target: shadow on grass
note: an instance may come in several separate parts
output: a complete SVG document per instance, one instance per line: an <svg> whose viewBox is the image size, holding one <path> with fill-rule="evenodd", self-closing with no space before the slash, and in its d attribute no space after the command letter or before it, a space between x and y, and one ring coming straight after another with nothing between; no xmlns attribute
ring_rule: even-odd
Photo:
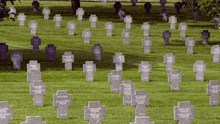
<svg viewBox="0 0 220 124"><path fill-rule="evenodd" d="M160 13L161 9L159 5L153 5L151 11L153 13L149 14L146 14L143 6L144 4L144 2L141 6L140 4L135 7L133 7L130 5L123 5L122 3L122 8L126 10L127 15L131 15L133 18L133 24L141 24L146 21L150 20L151 22L151 24L158 23L168 23L164 21L163 21L161 16ZM90 18L88 17L92 14L96 14L97 15L99 20L106 21L111 21L115 23L119 23L123 21L120 21L118 15L116 15L113 6L106 6L94 5L94 4L89 7L90 6L82 6L82 7L85 11L85 16L84 14L83 18ZM187 8L183 8L182 10L182 14L178 15L175 14L177 13L176 12L173 6L167 6L167 9L169 13L169 15L176 15L177 17L178 18L178 22L184 22L190 20L194 20L193 13ZM76 16L71 14L71 10L70 6L54 6L49 8L51 9L50 19L52 19L55 14L60 14L63 16L67 16L76 18ZM17 11L17 13L23 12L27 15L31 15L42 16L42 12L33 13L32 7L30 6L20 6L16 7ZM210 21L210 18L206 17L206 15L204 12L201 18L201 21ZM40 7L40 11L41 10L44 8Z"/></svg>
<svg viewBox="0 0 220 124"><path fill-rule="evenodd" d="M8 72L9 71L16 71L14 70L13 69L13 64L10 59L11 52L12 53L16 51L19 51L23 53L23 61L21 64L21 71L27 71L27 64L28 64L30 60L37 60L39 64L40 62L41 69L42 71L46 70L57 71L61 70L65 70L64 65L64 63L62 63L62 55L67 51L71 51L74 56L73 70L79 69L83 70L83 64L85 64L85 61L94 61L94 64L96 64L96 68L99 69L106 69L113 70L115 69L115 65L113 62L113 55L115 55L115 53L113 53L103 52L102 59L103 59L102 62L95 62L92 52L83 51L75 50L57 50L55 57L55 61L48 61L46 55L43 50L38 53L33 53L33 51L31 50L23 50L19 49L15 50L10 50L8 51L6 60L1 60L0 63L0 71ZM133 63L140 63L140 61L148 61L153 58L146 57L142 57L129 54L123 54L125 57L125 62L123 65L123 70L127 70L133 68L137 68L138 70L138 65L134 65Z"/></svg>

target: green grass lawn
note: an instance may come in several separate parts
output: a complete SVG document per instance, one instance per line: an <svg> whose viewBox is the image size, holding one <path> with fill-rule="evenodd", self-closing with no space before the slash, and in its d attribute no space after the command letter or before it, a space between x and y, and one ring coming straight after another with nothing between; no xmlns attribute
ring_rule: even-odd
<svg viewBox="0 0 220 124"><path fill-rule="evenodd" d="M87 124L88 122L84 120L84 106L88 106L88 101L100 101L106 108L106 119L101 122L104 124L128 124L134 121L135 117L135 108L131 106L122 106L122 96L117 93L111 93L108 81L108 74L116 67L113 63L113 55L117 52L122 52L125 56L125 62L123 65L123 80L133 80L136 90L144 89L149 95L150 99L150 106L146 107L147 115L157 124L177 124L173 119L173 107L178 105L178 101L190 101L195 107L195 118L191 124L220 124L220 106L214 107L209 106L209 97L206 93L206 85L211 80L220 80L220 63L212 63L211 46L220 43L220 38L219 31L214 29L209 17L206 17L206 13L202 14L201 22L194 22L193 15L187 8L182 9L184 14L178 15L178 24L185 21L188 25L187 36L195 38L196 42L194 49L195 53L191 55L187 53L187 48L184 44L185 39L179 37L179 30L172 30L170 45L164 46L161 36L161 32L165 29L169 29L169 24L162 21L160 17L160 8L157 4L153 4L152 14L145 16L143 6L140 2L136 8L132 8L130 3L121 4L133 18L133 22L131 32L132 36L130 41L130 45L124 46L121 33L125 26L125 24L119 20L118 16L114 14L113 3L109 3L104 8L101 3L81 3L86 13L82 22L78 21L76 16L71 16L70 11L70 2L40 2L41 9L45 6L50 6L52 13L49 20L44 20L41 12L32 14L31 1L22 1L22 3L15 2L17 13L24 12L27 16L26 27L19 27L17 21L6 20L0 23L0 42L6 42L9 46L9 50L6 61L0 61L0 101L9 101L9 105L13 107L13 119L9 124L19 124L25 120L26 116L32 116L39 115L49 124ZM29 83L27 83L27 78L26 65L31 60L38 60L41 66L43 82L46 84L47 92L44 96L44 107L33 107L33 96L29 94ZM163 60L163 56L171 51L176 57L176 62L173 67L180 70L183 77L179 92L171 92L170 85L167 81L167 74ZM95 63L97 67L97 71L95 74L95 81L90 83L86 82L82 67L85 62L93 60L91 49L93 45L98 43L102 44L104 49L103 58L103 62ZM57 119L57 107L53 107L53 95L58 90L68 90L68 93L72 94L72 105L69 109L69 119ZM33 53L30 43L31 35L27 24L32 20L36 20L38 23L37 35L41 38L42 42L40 49L40 53ZM147 20L151 25L151 31L152 45L150 54L144 54L142 44L143 34L141 30L141 24ZM90 28L88 17L92 14L96 14L99 20L97 24L97 28L91 28L92 36L90 45L84 45L83 39L80 33L85 29ZM205 82L196 82L193 70L193 64L198 60L202 60L206 63L207 69L205 73ZM152 66L152 72L150 75L150 83L141 83L141 75L138 71L138 65L142 61L149 61ZM21 51L25 57L20 71L12 71L13 66L10 60L10 54L15 51ZM75 61L73 67L73 71L65 71L61 58L65 51L72 51L75 57ZM57 47L56 59L55 62L48 62L44 53L44 49L48 43L53 44ZM107 37L104 26L107 21L111 21L115 23L114 37ZM207 29L211 32L210 44L206 46L202 45L201 31ZM77 25L76 36L69 36L67 30L66 26L69 21L74 21ZM60 13L63 17L61 28L56 28L52 18L56 13ZM170 5L168 8L171 16L175 14L174 7ZM8 2L8 6L12 5Z"/></svg>

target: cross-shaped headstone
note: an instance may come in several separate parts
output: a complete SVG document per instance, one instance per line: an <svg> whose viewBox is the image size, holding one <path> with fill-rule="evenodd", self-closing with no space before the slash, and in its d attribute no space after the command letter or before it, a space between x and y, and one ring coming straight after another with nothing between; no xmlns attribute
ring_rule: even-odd
<svg viewBox="0 0 220 124"><path fill-rule="evenodd" d="M23 54L21 52L17 51L15 53L14 51L11 55L11 60L13 63L13 69L20 70L21 66L21 62L23 61Z"/></svg>
<svg viewBox="0 0 220 124"><path fill-rule="evenodd" d="M129 80L125 80L121 82L123 83L121 84L120 85L119 90L119 94L123 95L123 104L124 106L131 105L132 102L131 97L134 93L135 95L135 87L133 82Z"/></svg>
<svg viewBox="0 0 220 124"><path fill-rule="evenodd" d="M146 113L146 106L149 106L149 95L144 92L146 91L141 90L137 90L136 89L135 94L132 95L132 106L135 106L136 108L135 112L135 116L144 116L148 115Z"/></svg>
<svg viewBox="0 0 220 124"><path fill-rule="evenodd" d="M220 49L219 45L213 45L213 47L211 49L211 53L213 56L213 62L220 62Z"/></svg>
<svg viewBox="0 0 220 124"><path fill-rule="evenodd" d="M122 33L122 34L124 45L129 45L129 43L130 35L131 35L129 30L128 29L124 29Z"/></svg>
<svg viewBox="0 0 220 124"><path fill-rule="evenodd" d="M56 50L56 46L53 44L48 44L45 48L45 52L47 55L48 62L49 61L54 61L55 59Z"/></svg>
<svg viewBox="0 0 220 124"><path fill-rule="evenodd" d="M15 20L16 9L12 6L9 8L11 10L8 12L10 19L12 19L14 22Z"/></svg>
<svg viewBox="0 0 220 124"><path fill-rule="evenodd" d="M41 116L26 116L26 122L21 122L21 124L46 124L46 122L44 122L46 121L42 122Z"/></svg>
<svg viewBox="0 0 220 124"><path fill-rule="evenodd" d="M173 63L175 63L175 55L174 57L173 53L166 53L164 57L164 62L166 65L166 71L172 71L173 69Z"/></svg>
<svg viewBox="0 0 220 124"><path fill-rule="evenodd" d="M142 45L144 48L144 53L150 53L150 48L152 44L152 39L149 37L144 37L142 41Z"/></svg>
<svg viewBox="0 0 220 124"><path fill-rule="evenodd" d="M30 84L34 84L32 83L36 80L42 80L42 75L40 71L38 70L33 70L26 72L28 73L27 80Z"/></svg>
<svg viewBox="0 0 220 124"><path fill-rule="evenodd" d="M135 7L137 2L137 0L131 0L132 6Z"/></svg>
<svg viewBox="0 0 220 124"><path fill-rule="evenodd" d="M170 29L176 29L177 18L175 16L171 16L169 17Z"/></svg>
<svg viewBox="0 0 220 124"><path fill-rule="evenodd" d="M78 8L76 11L76 15L78 15L78 21L82 21L84 13L84 12L83 8Z"/></svg>
<svg viewBox="0 0 220 124"><path fill-rule="evenodd" d="M208 85L207 83L206 90L207 94L211 97L210 98L209 102L210 106L219 106L219 100L220 88L220 84L218 80L210 80Z"/></svg>
<svg viewBox="0 0 220 124"><path fill-rule="evenodd" d="M28 65L27 63L27 81L31 83L32 81L32 84L34 80L32 78L36 79L34 77L30 77L32 76L36 76L36 78L40 78L41 81L41 79L40 64L36 61L38 60L30 60ZM35 73L33 74L31 75L31 73Z"/></svg>
<svg viewBox="0 0 220 124"><path fill-rule="evenodd" d="M165 0L160 0L161 7L164 8L165 8L165 4L168 2Z"/></svg>
<svg viewBox="0 0 220 124"><path fill-rule="evenodd" d="M199 5L198 8L193 10L194 17L195 21L199 21L200 20L201 12L199 8ZM195 9L195 6L194 7Z"/></svg>
<svg viewBox="0 0 220 124"><path fill-rule="evenodd" d="M169 40L171 36L171 32L168 30L164 30L162 34L162 38L164 39L164 45L168 45L169 44Z"/></svg>
<svg viewBox="0 0 220 124"><path fill-rule="evenodd" d="M95 61L100 62L102 61L101 57L102 58L103 49L102 45L98 44L94 44L94 46L92 48L92 52L94 56L95 60Z"/></svg>
<svg viewBox="0 0 220 124"><path fill-rule="evenodd" d="M124 54L123 56L121 52L116 52L114 56L113 54L113 63L115 63L115 70L120 71L124 70L123 69L123 65L122 65L125 61L125 59Z"/></svg>
<svg viewBox="0 0 220 124"><path fill-rule="evenodd" d="M84 65L83 63L83 72L86 73L86 80L89 82L94 80L94 72L96 72L96 64L93 64L93 61L86 61Z"/></svg>
<svg viewBox="0 0 220 124"><path fill-rule="evenodd" d="M218 16L214 18L215 28L215 29L219 30L220 28L220 19L219 14Z"/></svg>
<svg viewBox="0 0 220 124"><path fill-rule="evenodd" d="M57 93L58 94L53 95L53 106L54 106L58 107L57 114L57 118L68 118L68 107L71 106L72 102L72 95L67 93L67 91L65 90L57 90L56 94Z"/></svg>
<svg viewBox="0 0 220 124"><path fill-rule="evenodd" d="M69 24L68 22L67 27L69 35L74 35L75 33L76 25L73 21L69 21Z"/></svg>
<svg viewBox="0 0 220 124"><path fill-rule="evenodd" d="M185 23L180 23L179 26L180 33L180 37L186 37L187 24Z"/></svg>
<svg viewBox="0 0 220 124"><path fill-rule="evenodd" d="M149 82L149 74L151 71L151 66L148 61L141 61L141 64L139 64L139 71L141 74L141 81L144 82Z"/></svg>
<svg viewBox="0 0 220 124"><path fill-rule="evenodd" d="M33 0L32 4L33 12L38 12L39 10L39 5L40 7L38 0Z"/></svg>
<svg viewBox="0 0 220 124"><path fill-rule="evenodd" d="M177 124L190 124L190 122L193 118L194 119L195 110L193 109L195 109L194 106L191 105L189 101L184 101L182 102L178 102L178 106L175 106L174 109L174 120L178 121L179 123Z"/></svg>
<svg viewBox="0 0 220 124"><path fill-rule="evenodd" d="M111 84L111 92L118 92L119 90L119 86L122 82L123 78L122 73L121 75L120 71L112 70L110 74L109 72L108 78L108 82L112 83Z"/></svg>
<svg viewBox="0 0 220 124"><path fill-rule="evenodd" d="M36 31L38 26L37 22L34 20L29 23L29 27L31 31L31 35L36 35Z"/></svg>
<svg viewBox="0 0 220 124"><path fill-rule="evenodd" d="M39 36L32 36L34 37L30 40L31 44L32 46L33 44L33 51L36 53L40 51L39 48L39 47L41 44L41 38L40 40Z"/></svg>
<svg viewBox="0 0 220 124"><path fill-rule="evenodd" d="M130 15L126 15L124 18L124 22L126 23L126 29L130 29L131 28L131 24L133 20L131 16Z"/></svg>
<svg viewBox="0 0 220 124"><path fill-rule="evenodd" d="M72 70L72 64L74 61L74 55L70 52L65 52L63 56L62 54L62 63L65 63L65 70Z"/></svg>
<svg viewBox="0 0 220 124"><path fill-rule="evenodd" d="M89 44L90 43L90 39L91 35L92 35L90 30L88 29L87 29L82 32L82 36L84 39L84 44Z"/></svg>
<svg viewBox="0 0 220 124"><path fill-rule="evenodd" d="M182 77L181 73L177 70L172 70L168 75L168 81L171 85L171 91L179 91L179 85L182 81Z"/></svg>
<svg viewBox="0 0 220 124"><path fill-rule="evenodd" d="M194 51L193 48L195 45L195 40L193 38L189 37L185 39L185 46L187 46L187 53L189 54L193 54Z"/></svg>
<svg viewBox="0 0 220 124"><path fill-rule="evenodd" d="M106 5L107 1L108 0L101 0L104 7Z"/></svg>
<svg viewBox="0 0 220 124"><path fill-rule="evenodd" d="M168 10L167 12L166 8L164 8L161 10L161 14L163 21L166 21L167 23L168 19Z"/></svg>
<svg viewBox="0 0 220 124"><path fill-rule="evenodd" d="M193 67L193 71L196 73L196 81L204 81L204 73L206 70L206 63L205 65L204 61L200 60L198 62L197 60Z"/></svg>
<svg viewBox="0 0 220 124"><path fill-rule="evenodd" d="M42 14L44 14L44 19L47 20L49 19L50 11L51 10L47 7L44 7L42 11Z"/></svg>
<svg viewBox="0 0 220 124"><path fill-rule="evenodd" d="M130 124L156 124L154 122L150 122L150 117L148 116L135 116L135 122L131 122Z"/></svg>
<svg viewBox="0 0 220 124"><path fill-rule="evenodd" d="M104 118L105 120L105 107L101 105L100 101L89 101L88 104L88 106L85 106L84 109L84 120L90 121L89 122L89 124L101 124L101 122Z"/></svg>
<svg viewBox="0 0 220 124"><path fill-rule="evenodd" d="M150 31L150 24L148 22L144 22L141 27L143 31L143 36L149 37Z"/></svg>
<svg viewBox="0 0 220 124"><path fill-rule="evenodd" d="M201 35L202 39L202 44L204 45L208 45L208 41L209 43L208 39L210 38L210 32L207 30L203 30L201 33L202 37Z"/></svg>
<svg viewBox="0 0 220 124"><path fill-rule="evenodd" d="M25 13L19 13L18 17L17 15L17 19L19 22L19 26L24 26L25 24L26 19L26 15L23 14Z"/></svg>
<svg viewBox="0 0 220 124"><path fill-rule="evenodd" d="M106 22L105 27L105 28L107 32L107 36L112 36L112 32L114 28L114 24L111 22Z"/></svg>
<svg viewBox="0 0 220 124"><path fill-rule="evenodd" d="M14 119L13 118L13 108L8 106L8 101L0 101L0 124L9 124L10 120Z"/></svg>
<svg viewBox="0 0 220 124"><path fill-rule="evenodd" d="M151 11L152 4L149 2L147 2L144 4L145 11L148 15L149 14L151 13L150 9Z"/></svg>
<svg viewBox="0 0 220 124"><path fill-rule="evenodd" d="M32 84L30 86L30 94L33 95L34 95L34 106L42 106L44 105L43 98L43 94L46 94L46 87L44 83L43 84L42 80L34 80Z"/></svg>
<svg viewBox="0 0 220 124"><path fill-rule="evenodd" d="M61 25L62 20L62 16L59 14L55 14L54 18L53 18L55 22L55 27L59 28Z"/></svg>
<svg viewBox="0 0 220 124"><path fill-rule="evenodd" d="M184 2L176 2L175 5L176 12L177 16L179 14L181 14L181 10L183 5L184 5Z"/></svg>
<svg viewBox="0 0 220 124"><path fill-rule="evenodd" d="M125 10L121 9L119 9L118 14L118 15L120 18L120 20L124 21L124 19L126 16Z"/></svg>
<svg viewBox="0 0 220 124"><path fill-rule="evenodd" d="M0 43L0 60L5 60L7 56L8 49L8 45L5 44L7 43Z"/></svg>
<svg viewBox="0 0 220 124"><path fill-rule="evenodd" d="M117 16L120 8L121 10L121 3L118 1L117 0L114 4L115 13Z"/></svg>
<svg viewBox="0 0 220 124"><path fill-rule="evenodd" d="M91 23L91 27L96 27L96 24L98 20L98 17L95 15L91 15L89 18L89 22Z"/></svg>

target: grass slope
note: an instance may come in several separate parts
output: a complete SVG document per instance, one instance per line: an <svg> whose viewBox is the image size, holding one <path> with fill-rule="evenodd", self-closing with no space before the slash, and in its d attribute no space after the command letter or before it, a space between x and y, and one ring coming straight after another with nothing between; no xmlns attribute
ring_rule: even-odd
<svg viewBox="0 0 220 124"><path fill-rule="evenodd" d="M195 118L191 124L220 124L220 107L209 107L209 97L206 93L206 84L211 80L220 80L220 63L212 63L211 49L212 45L219 44L219 31L213 29L214 26L205 15L204 13L200 22L193 22L193 16L188 9L184 8L183 14L178 16L178 22L186 22L188 25L187 36L194 37L196 41L195 54L191 55L186 53L187 48L184 45L184 39L179 37L179 30L172 30L172 36L170 45L164 46L161 36L161 32L165 29L169 29L169 24L163 22L160 18L160 10L158 4L154 4L151 15L144 15L143 5L139 4L136 8L132 8L130 3L122 5L132 17L134 21L132 25L130 45L125 46L121 37L121 33L125 26L123 22L119 21L118 17L114 14L113 3L109 3L106 7L102 7L101 3L81 3L86 13L82 22L77 21L76 17L70 15L69 2L41 2L41 7L48 6L52 9L51 20L44 20L41 12L32 14L31 1L24 1L21 3L16 2L17 13L24 12L27 16L26 27L19 27L17 21L13 22L9 20L0 23L0 42L6 42L9 46L9 51L7 55L7 61L0 61L0 101L9 101L10 106L13 106L13 119L9 124L18 124L23 121L25 121L25 117L39 115L49 124L87 124L88 122L84 121L84 106L87 106L88 102L98 100L106 107L106 119L101 122L104 124L127 124L134 121L135 108L131 106L122 106L122 97L117 93L110 93L110 84L107 82L109 73L115 68L111 58L115 52L122 52L125 56L125 61L123 73L124 80L132 80L135 84L136 90L143 89L150 95L150 106L146 107L147 115L157 124L177 124L173 119L173 108L180 101L190 101L195 107ZM29 85L26 81L26 65L30 60L38 60L41 66L43 82L46 82L47 93L44 97L45 107L33 107L33 97L29 93ZM173 67L181 71L183 78L179 92L170 92L170 85L167 81L167 74L163 60L163 56L171 51L176 57L176 62ZM97 43L102 44L104 48L103 62L95 63L97 67L97 71L95 74L95 81L90 83L85 81L85 75L82 71L82 67L86 60L94 60L91 51L92 46ZM57 110L52 105L53 95L58 90L68 90L68 93L72 94L72 105L69 109L69 119L56 119ZM31 36L28 27L28 23L32 20L37 20L39 26L37 32L42 41L40 48L41 52L37 54L33 53L30 43ZM141 42L143 37L141 29L141 24L147 20L151 25L151 37L153 41L150 54L144 54ZM92 36L90 45L84 45L81 33L84 29L90 28L88 17L92 14L96 14L99 19L96 29L92 28ZM142 61L149 61L152 65L152 70L149 83L142 83L140 79L141 75L138 71L138 64ZM204 82L196 82L193 70L193 64L198 60L204 60L207 66ZM10 54L15 51L21 51L25 57L20 71L13 71L10 59ZM72 51L75 57L75 62L73 67L73 71L65 71L61 59L61 55L66 51ZM57 48L56 58L55 62L47 62L44 49L48 43L53 43ZM200 32L207 29L211 32L210 44L206 46L202 46ZM114 37L107 37L104 26L107 21L111 21L115 23ZM66 25L70 20L74 21L77 25L76 36L68 36L67 32ZM63 20L61 28L56 29L52 18L57 13L63 14ZM171 15L175 14L174 6L168 6Z"/></svg>

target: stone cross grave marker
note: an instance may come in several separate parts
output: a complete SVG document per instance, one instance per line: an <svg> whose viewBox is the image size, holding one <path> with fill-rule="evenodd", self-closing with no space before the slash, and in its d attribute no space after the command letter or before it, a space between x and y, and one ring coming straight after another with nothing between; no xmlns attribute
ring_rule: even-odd
<svg viewBox="0 0 220 124"><path fill-rule="evenodd" d="M181 14L181 10L184 4L183 2L176 2L175 5L176 13L177 15Z"/></svg>
<svg viewBox="0 0 220 124"><path fill-rule="evenodd" d="M18 17L17 15L17 19L19 22L19 26L24 26L25 24L26 19L26 15L23 14L25 13L19 13Z"/></svg>
<svg viewBox="0 0 220 124"><path fill-rule="evenodd" d="M214 17L215 29L219 30L220 28L220 16L219 15L216 17Z"/></svg>
<svg viewBox="0 0 220 124"><path fill-rule="evenodd" d="M123 104L124 106L131 105L132 102L131 97L134 93L135 95L135 87L133 82L129 80L125 80L121 82L123 83L121 84L120 85L119 90L119 94L123 95Z"/></svg>
<svg viewBox="0 0 220 124"><path fill-rule="evenodd" d="M42 11L43 16L44 14L44 19L46 20L50 19L49 18L50 13L51 13L49 8L48 7L44 7Z"/></svg>
<svg viewBox="0 0 220 124"><path fill-rule="evenodd" d="M187 53L189 54L193 54L194 51L193 48L195 45L195 40L191 37L189 37L185 39L185 46L187 46Z"/></svg>
<svg viewBox="0 0 220 124"><path fill-rule="evenodd" d="M63 56L62 54L62 63L65 63L65 70L72 70L72 64L74 61L74 54L73 56L72 52L65 52Z"/></svg>
<svg viewBox="0 0 220 124"><path fill-rule="evenodd" d="M150 14L151 13L151 9L152 5L150 2L146 2L144 5L145 11L145 13Z"/></svg>
<svg viewBox="0 0 220 124"><path fill-rule="evenodd" d="M125 29L124 29L122 33L122 34L124 45L129 45L130 40L128 39L130 39L130 35L131 35L129 30Z"/></svg>
<svg viewBox="0 0 220 124"><path fill-rule="evenodd" d="M113 54L113 63L115 63L115 70L120 71L124 70L123 69L123 65L122 65L125 61L125 59L124 54L123 56L121 52L116 52L114 56Z"/></svg>
<svg viewBox="0 0 220 124"><path fill-rule="evenodd" d="M186 37L187 24L185 23L180 23L179 26L180 33L180 37Z"/></svg>
<svg viewBox="0 0 220 124"><path fill-rule="evenodd" d="M108 1L109 0L101 0L103 5L104 7Z"/></svg>
<svg viewBox="0 0 220 124"><path fill-rule="evenodd" d="M118 92L119 90L119 85L122 83L123 77L120 71L114 70L112 70L110 74L109 72L108 78L108 82L112 83L111 84L111 92Z"/></svg>
<svg viewBox="0 0 220 124"><path fill-rule="evenodd" d="M189 101L181 101L183 102L178 102L178 106L175 106L174 109L174 120L178 121L178 124L190 124L190 122L193 118L194 119L195 112L194 108L195 110L194 106L191 105Z"/></svg>
<svg viewBox="0 0 220 124"><path fill-rule="evenodd" d="M78 15L78 21L82 21L84 13L85 13L83 9L84 8L78 8L76 11L76 15Z"/></svg>
<svg viewBox="0 0 220 124"><path fill-rule="evenodd" d="M95 60L95 61L100 62L102 61L101 57L102 58L103 49L102 45L98 44L94 44L94 46L92 48L92 52L94 56Z"/></svg>
<svg viewBox="0 0 220 124"><path fill-rule="evenodd" d="M90 44L90 39L91 35L92 35L90 30L88 29L87 29L82 32L82 36L84 39L84 44Z"/></svg>
<svg viewBox="0 0 220 124"><path fill-rule="evenodd" d="M93 61L86 61L84 65L83 63L83 72L86 73L86 79L89 83L90 82L94 80L94 72L96 72L96 64L93 64Z"/></svg>
<svg viewBox="0 0 220 124"><path fill-rule="evenodd" d="M106 118L104 117L106 116L105 113L106 113L105 111L105 107L101 105L100 101L89 101L88 104L88 106L85 106L84 109L84 120L90 121L89 122L89 124L101 124L101 121Z"/></svg>
<svg viewBox="0 0 220 124"><path fill-rule="evenodd" d="M56 50L56 46L53 44L48 44L45 48L45 52L47 55L48 62L49 61L54 61L55 59Z"/></svg>
<svg viewBox="0 0 220 124"><path fill-rule="evenodd" d="M210 80L208 85L207 83L206 90L207 94L211 97L210 98L209 102L210 106L219 106L219 100L220 88L220 84L218 80Z"/></svg>
<svg viewBox="0 0 220 124"><path fill-rule="evenodd" d="M130 15L126 15L124 18L124 21L126 25L126 29L131 29L131 24L133 20L133 19Z"/></svg>
<svg viewBox="0 0 220 124"><path fill-rule="evenodd" d="M33 52L37 53L38 52L40 51L39 47L41 44L41 38L40 40L39 36L32 36L34 37L30 40L32 47L33 45Z"/></svg>
<svg viewBox="0 0 220 124"><path fill-rule="evenodd" d="M148 61L141 61L141 64L139 64L139 71L141 74L141 81L144 82L149 82L149 74L151 71L151 66Z"/></svg>
<svg viewBox="0 0 220 124"><path fill-rule="evenodd" d="M0 43L0 60L5 60L7 56L8 50L8 45L5 43Z"/></svg>
<svg viewBox="0 0 220 124"><path fill-rule="evenodd" d="M8 101L0 101L0 124L9 124L10 120L14 119L13 118L13 108L8 106Z"/></svg>
<svg viewBox="0 0 220 124"><path fill-rule="evenodd" d="M21 66L21 62L23 61L23 54L21 52L17 51L15 53L14 51L11 55L11 60L13 63L13 69L18 70L20 70Z"/></svg>
<svg viewBox="0 0 220 124"><path fill-rule="evenodd" d="M39 11L39 7L40 5L38 1L39 0L33 0L32 4L33 12L38 12Z"/></svg>
<svg viewBox="0 0 220 124"><path fill-rule="evenodd" d="M162 38L164 39L164 45L168 45L169 44L169 40L171 37L171 32L168 30L164 30L162 34Z"/></svg>
<svg viewBox="0 0 220 124"><path fill-rule="evenodd" d="M141 90L137 90L136 90L134 95L133 93L131 100L132 98L132 106L135 106L136 108L135 112L135 116L144 116L148 115L146 113L146 106L149 106L149 95L144 92L146 91Z"/></svg>
<svg viewBox="0 0 220 124"><path fill-rule="evenodd" d="M120 17L120 21L121 19L123 22L126 16L125 10L123 9L119 9L118 14L118 16Z"/></svg>
<svg viewBox="0 0 220 124"><path fill-rule="evenodd" d="M196 81L204 81L204 73L206 70L206 63L205 65L204 61L200 60L198 62L197 60L193 67L193 71L196 73Z"/></svg>
<svg viewBox="0 0 220 124"><path fill-rule="evenodd" d="M26 122L21 122L21 124L46 124L46 122L44 122L46 121L42 122L41 116L26 116Z"/></svg>
<svg viewBox="0 0 220 124"><path fill-rule="evenodd" d="M135 122L131 122L130 124L156 124L154 122L150 122L150 117L148 116L135 116Z"/></svg>
<svg viewBox="0 0 220 124"><path fill-rule="evenodd" d="M163 20L163 21L167 22L168 20L168 10L167 12L166 8L162 8L164 9L161 9L161 16Z"/></svg>
<svg viewBox="0 0 220 124"><path fill-rule="evenodd" d="M211 49L211 53L213 56L213 62L220 62L220 49L219 45L213 45L213 47Z"/></svg>
<svg viewBox="0 0 220 124"><path fill-rule="evenodd" d="M32 20L29 24L30 32L31 30L31 35L36 35L36 31L38 26L37 22L34 20Z"/></svg>
<svg viewBox="0 0 220 124"><path fill-rule="evenodd" d="M201 32L202 42L203 45L208 45L209 41L208 39L210 38L210 32L207 30L204 30Z"/></svg>
<svg viewBox="0 0 220 124"><path fill-rule="evenodd" d="M166 71L172 71L173 69L173 65L175 62L175 55L174 57L173 53L166 53L164 56L164 62L166 65Z"/></svg>
<svg viewBox="0 0 220 124"><path fill-rule="evenodd" d="M119 9L121 9L122 5L121 6L121 2L117 1L114 3L115 14L118 15Z"/></svg>
<svg viewBox="0 0 220 124"><path fill-rule="evenodd" d="M131 0L132 6L133 7L135 7L137 2L137 0Z"/></svg>
<svg viewBox="0 0 220 124"><path fill-rule="evenodd" d="M105 28L107 32L107 36L112 36L112 32L114 28L114 23L110 22L106 22L105 27Z"/></svg>
<svg viewBox="0 0 220 124"><path fill-rule="evenodd" d="M68 22L67 27L69 35L74 35L75 33L76 25L73 21L69 21L69 24Z"/></svg>
<svg viewBox="0 0 220 124"><path fill-rule="evenodd" d="M149 37L150 31L150 24L148 22L144 22L141 27L143 31L143 36L148 37Z"/></svg>
<svg viewBox="0 0 220 124"><path fill-rule="evenodd" d="M170 29L176 29L177 18L175 16L171 16L169 17Z"/></svg>
<svg viewBox="0 0 220 124"><path fill-rule="evenodd" d="M149 37L144 37L142 41L142 45L144 48L144 53L150 53L150 48L152 45L152 39Z"/></svg>
<svg viewBox="0 0 220 124"><path fill-rule="evenodd" d="M90 24L91 22L91 27L95 27L94 28L96 27L97 20L98 22L98 17L95 15L90 15L89 20Z"/></svg>
<svg viewBox="0 0 220 124"><path fill-rule="evenodd" d="M12 19L14 22L15 20L16 9L12 6L8 8L11 10L8 12L10 19Z"/></svg>
<svg viewBox="0 0 220 124"><path fill-rule="evenodd" d="M161 7L164 8L165 8L165 4L167 3L167 0L160 0Z"/></svg>
<svg viewBox="0 0 220 124"><path fill-rule="evenodd" d="M182 81L182 76L180 72L181 71L176 70L172 70L168 75L168 81L171 85L171 91L179 91L179 85Z"/></svg>
<svg viewBox="0 0 220 124"><path fill-rule="evenodd" d="M59 14L55 14L55 15L53 19L55 22L55 27L60 28L62 20L62 16Z"/></svg>
<svg viewBox="0 0 220 124"><path fill-rule="evenodd" d="M193 11L195 21L199 21L201 16L201 11L198 9L200 8L196 9Z"/></svg>
<svg viewBox="0 0 220 124"><path fill-rule="evenodd" d="M65 90L57 90L56 94L57 93L58 94L53 95L53 106L54 106L58 107L57 114L57 118L68 118L68 107L71 106L72 102L72 95L67 93L67 91Z"/></svg>
<svg viewBox="0 0 220 124"><path fill-rule="evenodd" d="M43 84L42 80L34 80L32 84L30 86L30 94L33 95L34 95L34 100L33 98L34 102L34 106L42 106L44 105L43 98L43 94L46 94L46 87L44 83Z"/></svg>
<svg viewBox="0 0 220 124"><path fill-rule="evenodd" d="M27 82L28 82L32 84L34 80L41 80L41 79L40 64L36 61L38 60L30 60L28 64L27 65ZM34 74L31 74L32 73Z"/></svg>

